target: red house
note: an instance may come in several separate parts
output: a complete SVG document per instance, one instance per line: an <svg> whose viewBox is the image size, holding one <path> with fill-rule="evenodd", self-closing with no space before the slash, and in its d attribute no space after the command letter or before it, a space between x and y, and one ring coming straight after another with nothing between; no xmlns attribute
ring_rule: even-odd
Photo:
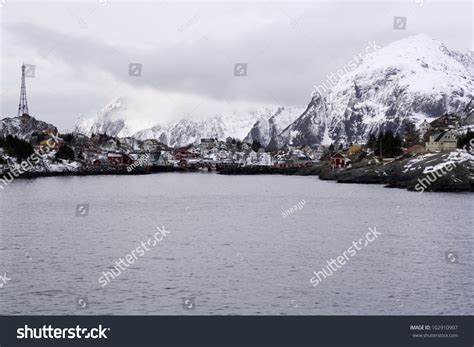
<svg viewBox="0 0 474 347"><path fill-rule="evenodd" d="M110 165L130 165L134 163L134 161L131 157L126 154L116 153L108 153L107 155L107 159Z"/></svg>
<svg viewBox="0 0 474 347"><path fill-rule="evenodd" d="M331 157L331 165L333 169L347 168L351 166L351 160L338 151L336 154Z"/></svg>
<svg viewBox="0 0 474 347"><path fill-rule="evenodd" d="M194 153L192 153L186 150L182 151L179 150L175 155L175 158L179 161L185 159L194 159L198 157L198 155Z"/></svg>
<svg viewBox="0 0 474 347"><path fill-rule="evenodd" d="M104 166L108 164L107 160L103 159L96 159L93 161L93 165L96 166Z"/></svg>
<svg viewBox="0 0 474 347"><path fill-rule="evenodd" d="M122 157L122 164L126 165L130 165L134 163L135 162L131 157L126 154L123 154Z"/></svg>

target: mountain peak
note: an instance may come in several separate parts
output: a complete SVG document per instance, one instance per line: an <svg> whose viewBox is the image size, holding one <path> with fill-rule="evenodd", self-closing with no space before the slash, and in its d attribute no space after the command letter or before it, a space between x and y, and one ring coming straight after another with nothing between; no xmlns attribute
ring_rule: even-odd
<svg viewBox="0 0 474 347"><path fill-rule="evenodd" d="M279 144L285 143L317 145L325 140L344 142L365 142L370 133L386 130L403 133L406 123L420 124L425 119L431 120L444 114L463 110L474 94L474 81L472 73L472 56L449 50L443 43L423 34L403 38L379 49L364 60L356 67L341 76L334 82L324 81L325 85L329 85L326 97L314 93L306 112L279 135Z"/></svg>

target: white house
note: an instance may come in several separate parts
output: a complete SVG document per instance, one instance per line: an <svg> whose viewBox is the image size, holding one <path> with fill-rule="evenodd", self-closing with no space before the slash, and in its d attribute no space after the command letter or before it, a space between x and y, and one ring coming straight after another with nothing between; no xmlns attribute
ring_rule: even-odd
<svg viewBox="0 0 474 347"><path fill-rule="evenodd" d="M431 129L431 125L425 119L419 126L419 131L421 136L422 136L428 131Z"/></svg>
<svg viewBox="0 0 474 347"><path fill-rule="evenodd" d="M210 149L216 146L217 144L217 143L216 139L212 138L202 138L201 140L201 144L200 144L202 149Z"/></svg>
<svg viewBox="0 0 474 347"><path fill-rule="evenodd" d="M425 145L426 150L430 152L441 151L448 151L453 150L457 148L457 140L455 136L453 131L449 130L443 132L432 135L429 138L429 142L426 142Z"/></svg>

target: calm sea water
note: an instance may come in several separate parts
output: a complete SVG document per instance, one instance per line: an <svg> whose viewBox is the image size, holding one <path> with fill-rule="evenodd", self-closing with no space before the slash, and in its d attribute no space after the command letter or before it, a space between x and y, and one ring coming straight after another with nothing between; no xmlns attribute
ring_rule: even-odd
<svg viewBox="0 0 474 347"><path fill-rule="evenodd" d="M347 185L321 181L314 177L258 176L225 176L209 173L182 174L171 173L140 176L53 177L29 180L17 180L1 191L1 255L0 276L6 271L10 279L0 290L0 314L7 314L276 314L294 315L367 314L474 314L473 273L473 194L417 193L371 185ZM374 227L383 235L360 251L344 266L313 289L309 281L313 274L367 233L369 227ZM140 257L103 289L98 281L103 271L108 271L119 257L124 257L154 234L158 225L171 233L163 241ZM306 202L302 209L283 219L282 212L302 201ZM88 215L76 217L76 204L89 204ZM183 297L195 302L192 310L183 306ZM456 255L455 264L445 260L448 251Z"/></svg>

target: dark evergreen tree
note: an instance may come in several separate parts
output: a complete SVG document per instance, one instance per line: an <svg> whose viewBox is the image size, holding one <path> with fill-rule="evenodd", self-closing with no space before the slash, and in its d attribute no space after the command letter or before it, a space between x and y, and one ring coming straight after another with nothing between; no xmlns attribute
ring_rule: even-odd
<svg viewBox="0 0 474 347"><path fill-rule="evenodd" d="M377 138L375 135L376 134L371 133L367 142L366 146L372 150L374 150L376 146Z"/></svg>
<svg viewBox="0 0 474 347"><path fill-rule="evenodd" d="M409 147L420 143L420 134L417 130L415 124L411 123L409 123L405 125L405 133L403 141L403 145L408 148Z"/></svg>
<svg viewBox="0 0 474 347"><path fill-rule="evenodd" d="M471 132L469 128L466 133L466 134L459 136L457 140L457 147L460 148L464 148L467 150L471 150L473 146L474 140L474 132Z"/></svg>
<svg viewBox="0 0 474 347"><path fill-rule="evenodd" d="M58 159L63 159L70 160L74 160L74 153L72 149L66 144L62 144L64 145L61 145L58 151L55 156L57 160Z"/></svg>
<svg viewBox="0 0 474 347"><path fill-rule="evenodd" d="M60 136L64 141L65 142L71 144L73 143L74 139L74 137L72 133L68 133L66 134L61 134L61 136Z"/></svg>
<svg viewBox="0 0 474 347"><path fill-rule="evenodd" d="M329 154L332 154L333 153L335 148L334 143L331 143L329 147L328 148Z"/></svg>
<svg viewBox="0 0 474 347"><path fill-rule="evenodd" d="M387 131L384 133L379 133L375 143L371 144L373 150L375 154L384 157L393 157L402 154L401 147L402 142L401 138L397 135L395 136L392 131Z"/></svg>
<svg viewBox="0 0 474 347"><path fill-rule="evenodd" d="M29 156L33 154L33 149L30 143L12 136L13 135L7 135L4 143L4 147L7 154L11 156L15 157L19 160L23 160L28 158Z"/></svg>
<svg viewBox="0 0 474 347"><path fill-rule="evenodd" d="M254 140L251 147L253 151L258 152L258 151L262 146L260 142L256 140Z"/></svg>

